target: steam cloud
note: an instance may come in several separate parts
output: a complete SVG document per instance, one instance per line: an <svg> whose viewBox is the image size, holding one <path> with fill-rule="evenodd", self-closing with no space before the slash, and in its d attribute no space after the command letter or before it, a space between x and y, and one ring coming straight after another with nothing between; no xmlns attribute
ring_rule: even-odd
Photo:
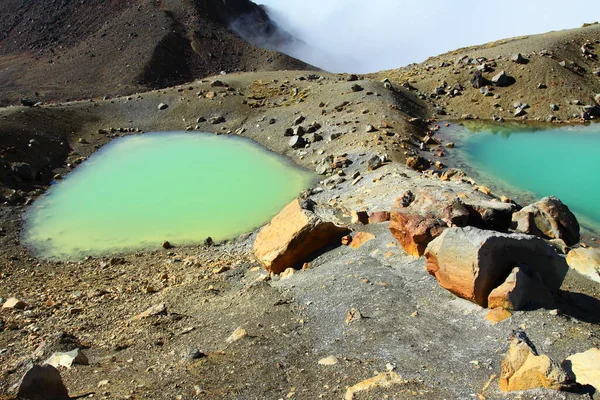
<svg viewBox="0 0 600 400"><path fill-rule="evenodd" d="M577 28L590 19L600 17L600 3L577 0L567 2L559 0L505 0L501 2L481 0L254 0L265 5L269 16L281 27L300 40L278 47L267 43L267 47L276 49L331 72L348 72L363 73L396 68L415 62L422 62L428 57L458 48L516 36L547 32L553 30Z"/></svg>

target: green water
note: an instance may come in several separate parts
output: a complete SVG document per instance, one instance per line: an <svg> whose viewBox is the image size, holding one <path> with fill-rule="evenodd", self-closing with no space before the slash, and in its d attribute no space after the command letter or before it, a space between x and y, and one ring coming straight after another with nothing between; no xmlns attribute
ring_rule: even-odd
<svg viewBox="0 0 600 400"><path fill-rule="evenodd" d="M313 183L314 175L293 165L288 161L248 140L229 136L178 132L174 133L155 133L118 139L105 146L36 201L25 215L25 227L22 240L36 256L47 259L77 259L87 256L102 256L144 249L159 249L164 239L175 245L200 243L210 236L216 241L235 237L265 223L303 190Z"/></svg>
<svg viewBox="0 0 600 400"><path fill-rule="evenodd" d="M600 231L600 124L595 125L568 127L553 129L527 128L511 126L502 128L478 127L476 131L468 133L460 147L466 156L466 163L478 170L501 190L508 185L531 193L537 198L552 195L557 196L575 212L581 221L595 231Z"/></svg>

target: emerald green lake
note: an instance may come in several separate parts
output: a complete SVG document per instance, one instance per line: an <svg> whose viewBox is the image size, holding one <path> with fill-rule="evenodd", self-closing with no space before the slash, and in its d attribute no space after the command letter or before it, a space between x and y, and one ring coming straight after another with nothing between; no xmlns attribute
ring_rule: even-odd
<svg viewBox="0 0 600 400"><path fill-rule="evenodd" d="M21 241L37 256L44 259L72 260L90 256L101 256L146 249L158 249L165 239L175 246L200 243L210 236L216 241L232 238L256 228L266 222L295 197L314 182L314 175L249 140L232 136L195 133L174 132L170 133L152 133L118 139L105 146L34 202L24 217L26 223Z"/></svg>
<svg viewBox="0 0 600 400"><path fill-rule="evenodd" d="M460 148L467 173L476 172L475 179L496 188L501 192L508 191L515 199L524 198L529 201L550 195L556 195L575 212L582 223L592 230L600 231L600 124L586 126L575 126L552 129L529 128L521 126L481 126L468 129L463 127L453 128L452 135L459 138Z"/></svg>

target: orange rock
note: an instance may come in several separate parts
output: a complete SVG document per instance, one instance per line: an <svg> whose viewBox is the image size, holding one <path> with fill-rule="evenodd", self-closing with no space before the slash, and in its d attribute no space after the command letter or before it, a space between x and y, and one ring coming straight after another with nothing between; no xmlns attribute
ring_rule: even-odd
<svg viewBox="0 0 600 400"><path fill-rule="evenodd" d="M416 215L405 214L400 212L391 212L390 231L399 242L404 250L410 255L417 257L423 255L428 244L435 238L441 234L446 225L443 221L435 218L429 218Z"/></svg>
<svg viewBox="0 0 600 400"><path fill-rule="evenodd" d="M513 315L508 310L501 308L495 308L489 310L486 316L486 320L490 321L494 326L496 324L511 317Z"/></svg>
<svg viewBox="0 0 600 400"><path fill-rule="evenodd" d="M503 284L515 265L522 263L527 265L533 273L538 273L545 287L552 291L557 291L560 287L568 268L565 261L547 244L542 240L525 235L513 234L506 234L469 227L463 228L449 228L429 244L425 253L427 271L436 277L440 285L458 296L471 301L483 307L487 307L489 295L494 289Z"/></svg>
<svg viewBox="0 0 600 400"><path fill-rule="evenodd" d="M377 211L379 212L374 212L369 215L368 222L370 224L381 223L386 222L390 220L390 213L386 211Z"/></svg>
<svg viewBox="0 0 600 400"><path fill-rule="evenodd" d="M350 247L357 249L359 248L367 242L371 240L375 239L375 235L372 234L367 232L359 232L352 238L352 242L350 243Z"/></svg>
<svg viewBox="0 0 600 400"><path fill-rule="evenodd" d="M348 233L348 229L322 219L312 210L314 204L309 204L295 199L289 204L265 226L261 230L258 234L254 244L254 253L257 259L268 272L281 273L286 269L302 263L314 252L332 243L338 242L342 236Z"/></svg>
<svg viewBox="0 0 600 400"><path fill-rule="evenodd" d="M341 244L345 246L349 246L352 241L352 237L350 235L346 235L341 238Z"/></svg>
<svg viewBox="0 0 600 400"><path fill-rule="evenodd" d="M488 308L502 308L508 310L515 311L524 309L526 305L552 307L553 300L551 295L546 288L537 273L526 273L523 269L516 267L511 272L503 284L494 289L488 297Z"/></svg>
<svg viewBox="0 0 600 400"><path fill-rule="evenodd" d="M515 338L511 343L505 358L502 363L502 369L499 384L501 390L505 392L511 391L526 390L543 387L552 389L559 390L565 387L568 380L567 375L563 369L546 355L535 355L526 343Z"/></svg>

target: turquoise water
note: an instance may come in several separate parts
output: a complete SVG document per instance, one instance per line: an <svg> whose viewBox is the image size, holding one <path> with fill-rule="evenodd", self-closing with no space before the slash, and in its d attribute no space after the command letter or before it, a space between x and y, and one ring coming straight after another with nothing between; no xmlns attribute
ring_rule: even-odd
<svg viewBox="0 0 600 400"><path fill-rule="evenodd" d="M583 222L591 225L592 229L599 230L600 224L600 124L595 125L566 127L554 129L525 128L521 126L495 127L481 127L467 135L460 147L466 158L466 163L482 173L490 181L502 190L503 187L510 186L532 193L534 197L539 198L550 195L557 196L574 211Z"/></svg>
<svg viewBox="0 0 600 400"><path fill-rule="evenodd" d="M216 241L235 237L265 223L303 190L313 184L314 174L296 167L284 158L269 151L246 139L222 135L178 133L154 133L117 139L104 147L34 202L25 216L25 228L21 240L38 257L48 259L77 259L87 256L102 256L144 249L159 249L164 239L175 245L200 243L210 236Z"/></svg>

